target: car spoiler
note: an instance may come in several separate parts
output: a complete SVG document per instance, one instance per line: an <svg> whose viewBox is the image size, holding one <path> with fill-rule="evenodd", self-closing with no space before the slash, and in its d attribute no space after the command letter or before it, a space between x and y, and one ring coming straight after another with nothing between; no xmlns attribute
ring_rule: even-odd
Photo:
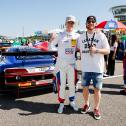
<svg viewBox="0 0 126 126"><path fill-rule="evenodd" d="M57 56L57 51L50 51L36 52L25 52L27 51L19 52L2 52L1 50L0 55L3 56L23 56L36 55L53 55Z"/></svg>

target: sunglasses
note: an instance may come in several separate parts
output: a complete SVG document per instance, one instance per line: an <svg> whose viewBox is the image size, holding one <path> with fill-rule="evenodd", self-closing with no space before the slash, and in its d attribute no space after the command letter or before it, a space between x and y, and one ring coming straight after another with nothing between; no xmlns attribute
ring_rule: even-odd
<svg viewBox="0 0 126 126"><path fill-rule="evenodd" d="M66 22L69 24L73 24L71 25L76 24L74 22L70 21Z"/></svg>
<svg viewBox="0 0 126 126"><path fill-rule="evenodd" d="M86 22L89 24L90 23L96 23L96 21L92 20L90 20Z"/></svg>

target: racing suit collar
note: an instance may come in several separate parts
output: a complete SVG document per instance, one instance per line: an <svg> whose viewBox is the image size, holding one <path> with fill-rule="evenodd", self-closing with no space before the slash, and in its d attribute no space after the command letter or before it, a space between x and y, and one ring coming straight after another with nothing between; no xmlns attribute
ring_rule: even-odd
<svg viewBox="0 0 126 126"><path fill-rule="evenodd" d="M73 34L73 30L72 32L68 32L66 31L67 36L68 35L72 35Z"/></svg>

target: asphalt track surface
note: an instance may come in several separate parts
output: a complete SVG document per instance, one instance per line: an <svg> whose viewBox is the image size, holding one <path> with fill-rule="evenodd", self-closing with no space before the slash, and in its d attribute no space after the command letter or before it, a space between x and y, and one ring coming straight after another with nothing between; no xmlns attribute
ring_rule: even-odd
<svg viewBox="0 0 126 126"><path fill-rule="evenodd" d="M93 106L93 91L91 86L90 88L90 92L91 94L90 99L91 109L89 113L85 114L81 114L80 111L76 112L69 108L68 103L69 105L68 96L68 90L66 90L66 97L64 113L62 114L58 114L57 111L58 105L57 98L57 94L52 93L50 89L49 88L41 90L29 92L20 95L20 98L16 98L12 95L0 95L0 126L126 126L126 96L120 95L119 91L123 88L122 66L122 62L118 61L117 60L116 65L115 76L113 77L104 78L104 85L102 91L101 109L101 113L102 115L101 120L95 120L93 117L93 112L92 114ZM76 94L76 101L79 108L81 108L83 105L82 89L80 83L79 84L79 89L77 93Z"/></svg>

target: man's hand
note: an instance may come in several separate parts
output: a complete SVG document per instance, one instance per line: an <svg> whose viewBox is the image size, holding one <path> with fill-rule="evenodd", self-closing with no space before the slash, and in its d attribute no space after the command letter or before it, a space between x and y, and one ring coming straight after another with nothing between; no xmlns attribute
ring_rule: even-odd
<svg viewBox="0 0 126 126"><path fill-rule="evenodd" d="M92 54L97 53L97 50L95 46L91 46L89 49L91 55Z"/></svg>
<svg viewBox="0 0 126 126"><path fill-rule="evenodd" d="M56 37L57 36L56 33L51 33L49 42L52 42Z"/></svg>

